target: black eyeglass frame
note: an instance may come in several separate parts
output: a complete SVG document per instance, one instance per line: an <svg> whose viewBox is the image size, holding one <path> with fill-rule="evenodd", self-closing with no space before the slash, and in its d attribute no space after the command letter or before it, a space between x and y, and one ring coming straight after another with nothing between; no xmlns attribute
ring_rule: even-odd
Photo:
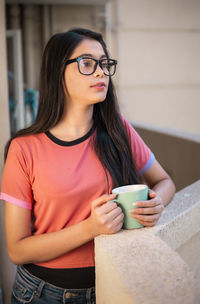
<svg viewBox="0 0 200 304"><path fill-rule="evenodd" d="M114 75L116 70L117 60L109 58L105 58L98 60L99 59L95 59L91 57L83 56L83 58L82 56L72 59L67 60L65 63L66 67L69 63L70 64L74 62L77 62L78 63L78 67L79 71L82 75L88 76L93 74L96 70L98 64L102 70L104 74L104 75L108 76L112 76ZM83 59L91 59L96 62L94 66L94 68L92 72L88 74L85 74L81 72L79 64L80 64L80 60L82 60ZM103 71L102 62L103 61L105 60L109 60L112 61L114 66L114 70L112 74L106 74L104 70Z"/></svg>

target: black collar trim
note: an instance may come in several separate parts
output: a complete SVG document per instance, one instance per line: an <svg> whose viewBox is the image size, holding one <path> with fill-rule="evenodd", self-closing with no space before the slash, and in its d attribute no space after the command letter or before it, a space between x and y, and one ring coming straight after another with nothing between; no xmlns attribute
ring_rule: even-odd
<svg viewBox="0 0 200 304"><path fill-rule="evenodd" d="M93 134L95 130L95 126L93 125L91 129L88 132L88 133L81 137L75 140L71 141L64 141L54 136L50 131L46 131L45 133L49 139L53 141L55 143L61 146L73 146L79 144L87 139Z"/></svg>

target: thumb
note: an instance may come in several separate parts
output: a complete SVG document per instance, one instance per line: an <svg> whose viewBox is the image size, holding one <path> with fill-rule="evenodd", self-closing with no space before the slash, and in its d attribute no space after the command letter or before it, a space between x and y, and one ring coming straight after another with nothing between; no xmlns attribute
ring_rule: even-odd
<svg viewBox="0 0 200 304"><path fill-rule="evenodd" d="M149 193L148 194L150 198L155 198L156 197L156 193L152 190L149 189Z"/></svg>
<svg viewBox="0 0 200 304"><path fill-rule="evenodd" d="M116 194L106 194L104 195L103 195L99 197L92 202L92 207L95 208L100 206L111 200L113 200L116 196Z"/></svg>

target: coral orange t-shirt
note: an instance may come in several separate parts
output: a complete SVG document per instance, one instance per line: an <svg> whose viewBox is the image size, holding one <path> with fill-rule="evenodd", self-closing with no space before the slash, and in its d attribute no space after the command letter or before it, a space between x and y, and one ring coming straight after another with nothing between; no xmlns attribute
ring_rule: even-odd
<svg viewBox="0 0 200 304"><path fill-rule="evenodd" d="M107 178L103 167L96 155L91 142L95 135L95 130L93 127L86 135L74 141L70 142L61 141L53 136L50 132L20 137L12 140L9 150L4 170L2 182L0 199L19 206L23 208L31 209L34 216L33 229L33 234L37 235L45 233L54 232L78 223L89 217L91 212L91 204L93 200L106 193L111 192L113 185L110 175L108 174L110 189L107 189ZM55 259L37 264L38 265L51 268L76 268L94 266L94 241L91 241ZM155 159L153 154L130 124L123 119L125 125L131 139L131 144L137 170L141 174L145 173L151 166Z"/></svg>

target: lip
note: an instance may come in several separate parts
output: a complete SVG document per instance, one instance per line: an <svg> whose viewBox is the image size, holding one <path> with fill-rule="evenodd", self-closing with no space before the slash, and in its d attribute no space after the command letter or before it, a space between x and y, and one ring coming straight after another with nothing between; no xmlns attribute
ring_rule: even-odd
<svg viewBox="0 0 200 304"><path fill-rule="evenodd" d="M105 87L105 83L103 82L99 82L91 86L92 87L100 88L104 88Z"/></svg>

